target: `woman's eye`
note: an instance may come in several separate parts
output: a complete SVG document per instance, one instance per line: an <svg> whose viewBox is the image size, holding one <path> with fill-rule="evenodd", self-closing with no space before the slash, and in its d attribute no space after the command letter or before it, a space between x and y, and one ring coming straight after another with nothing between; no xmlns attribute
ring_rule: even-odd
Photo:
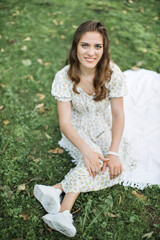
<svg viewBox="0 0 160 240"><path fill-rule="evenodd" d="M87 46L87 44L82 44L82 47L86 48Z"/></svg>
<svg viewBox="0 0 160 240"><path fill-rule="evenodd" d="M100 45L96 45L96 49L100 49L102 47Z"/></svg>

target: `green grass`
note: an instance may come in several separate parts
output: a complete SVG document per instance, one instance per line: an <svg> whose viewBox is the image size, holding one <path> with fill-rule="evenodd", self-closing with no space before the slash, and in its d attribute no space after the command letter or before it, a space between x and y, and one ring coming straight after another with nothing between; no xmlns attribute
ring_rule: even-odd
<svg viewBox="0 0 160 240"><path fill-rule="evenodd" d="M110 37L112 59L121 67L122 71L129 69L135 66L159 72L160 55L158 46L160 45L159 34L160 26L158 17L160 6L158 0L125 1L114 0L110 1L104 0L99 1L87 0L80 1L70 0L44 0L21 1L15 0L2 0L0 4L0 22L1 26L0 39L0 104L1 108L0 113L0 146L1 150L0 157L0 193L1 197L0 210L0 235L2 240L18 239L33 240L56 240L70 239L57 232L52 231L45 226L40 218L46 213L33 196L33 187L36 183L50 185L60 181L73 165L68 154L64 153L55 155L47 151L57 148L60 135L56 103L50 92L52 81L56 72L64 66L75 28L84 21L91 19L100 20L107 26ZM75 215L75 224L77 231L76 240L140 240L144 234L151 233L148 239L155 240L160 239L160 191L158 187L147 188L143 191L136 190L141 197L137 197L132 193L134 189L117 185L111 188L96 192L81 194L74 206L73 212L78 211ZM36 108L37 104L45 104L40 108ZM40 99L44 94L45 98Z"/></svg>

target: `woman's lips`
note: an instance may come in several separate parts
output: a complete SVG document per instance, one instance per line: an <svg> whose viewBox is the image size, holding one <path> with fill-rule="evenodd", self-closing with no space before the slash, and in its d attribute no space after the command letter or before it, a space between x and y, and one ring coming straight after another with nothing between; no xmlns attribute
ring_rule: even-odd
<svg viewBox="0 0 160 240"><path fill-rule="evenodd" d="M86 61L90 63L94 62L96 59L97 58L85 58Z"/></svg>

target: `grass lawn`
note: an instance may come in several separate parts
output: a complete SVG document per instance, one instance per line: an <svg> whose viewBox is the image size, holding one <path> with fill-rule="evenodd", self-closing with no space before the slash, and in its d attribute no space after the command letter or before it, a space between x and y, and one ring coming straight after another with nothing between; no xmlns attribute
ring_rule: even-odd
<svg viewBox="0 0 160 240"><path fill-rule="evenodd" d="M0 240L61 240L70 239L57 232L53 231L46 226L40 218L46 213L33 195L33 187L36 183L40 184L51 185L60 181L73 165L68 154L64 151L56 154L54 150L58 147L60 136L56 103L50 92L52 81L56 72L64 66L70 46L73 34L78 25L87 20L93 19L102 21L108 29L111 43L111 57L120 67L122 71L132 68L143 68L159 72L160 54L158 46L160 46L160 25L158 15L160 11L160 2L156 0L103 0L99 1L91 0L78 1L74 0L20 0L0 0L0 61L1 65L0 74L0 173ZM160 189L156 186L148 187L143 191L129 187L117 186L100 191L88 193L80 195L73 208L75 223L77 234L73 239L80 240L136 240L145 239L156 240L160 239Z"/></svg>

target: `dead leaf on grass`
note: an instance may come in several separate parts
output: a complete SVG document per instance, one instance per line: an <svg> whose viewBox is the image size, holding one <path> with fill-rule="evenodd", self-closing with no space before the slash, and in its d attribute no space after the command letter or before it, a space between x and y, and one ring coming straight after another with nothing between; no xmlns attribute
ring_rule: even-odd
<svg viewBox="0 0 160 240"><path fill-rule="evenodd" d="M148 197L143 194L138 194L134 189L132 192L133 196L134 195L140 199L144 200L148 199L146 198Z"/></svg>
<svg viewBox="0 0 160 240"><path fill-rule="evenodd" d="M44 99L45 97L45 95L43 94L38 93L38 94L35 95L38 96L40 101Z"/></svg>
<svg viewBox="0 0 160 240"><path fill-rule="evenodd" d="M25 184L20 184L17 189L18 192L26 190L25 189Z"/></svg>
<svg viewBox="0 0 160 240"><path fill-rule="evenodd" d="M26 66L30 66L32 63L33 62L29 59L24 59L26 60L22 60L23 65Z"/></svg>
<svg viewBox="0 0 160 240"><path fill-rule="evenodd" d="M41 159L42 158L35 158L37 159L33 159L33 160L35 163L39 163Z"/></svg>
<svg viewBox="0 0 160 240"><path fill-rule="evenodd" d="M52 64L50 62L46 62L42 65L47 66Z"/></svg>
<svg viewBox="0 0 160 240"><path fill-rule="evenodd" d="M53 138L47 134L44 135L49 139Z"/></svg>
<svg viewBox="0 0 160 240"><path fill-rule="evenodd" d="M71 26L75 29L79 28L77 27L79 26L73 25Z"/></svg>
<svg viewBox="0 0 160 240"><path fill-rule="evenodd" d="M39 108L39 112L43 114L44 112L45 114L45 109L43 108Z"/></svg>
<svg viewBox="0 0 160 240"><path fill-rule="evenodd" d="M136 71L136 70L140 69L136 66L132 66L131 69Z"/></svg>
<svg viewBox="0 0 160 240"><path fill-rule="evenodd" d="M31 39L29 36L25 38L24 41L30 41Z"/></svg>
<svg viewBox="0 0 160 240"><path fill-rule="evenodd" d="M5 52L4 48L1 48L1 51L2 53Z"/></svg>
<svg viewBox="0 0 160 240"><path fill-rule="evenodd" d="M5 85L1 83L0 85L3 89L5 86Z"/></svg>
<svg viewBox="0 0 160 240"><path fill-rule="evenodd" d="M21 49L22 51L26 51L27 50L27 46L23 46Z"/></svg>
<svg viewBox="0 0 160 240"><path fill-rule="evenodd" d="M20 11L18 10L16 10L16 12L12 14L12 16L16 16L20 14Z"/></svg>
<svg viewBox="0 0 160 240"><path fill-rule="evenodd" d="M30 217L29 215L21 213L19 216L22 218L23 218L24 221L28 220Z"/></svg>
<svg viewBox="0 0 160 240"><path fill-rule="evenodd" d="M119 205L120 205L122 201L122 197L120 195L119 201Z"/></svg>
<svg viewBox="0 0 160 240"><path fill-rule="evenodd" d="M43 103L36 105L34 109L35 110L36 109L43 108L44 107L44 103Z"/></svg>
<svg viewBox="0 0 160 240"><path fill-rule="evenodd" d="M8 125L10 122L7 120L3 121L4 126L5 125Z"/></svg>
<svg viewBox="0 0 160 240"><path fill-rule="evenodd" d="M61 35L61 39L65 39L67 37L65 35Z"/></svg>
<svg viewBox="0 0 160 240"><path fill-rule="evenodd" d="M14 195L12 190L6 185L2 186L0 186L0 190L4 190L6 192L8 199L11 199L13 196Z"/></svg>
<svg viewBox="0 0 160 240"><path fill-rule="evenodd" d="M3 105L0 105L0 110L1 110L5 107Z"/></svg>
<svg viewBox="0 0 160 240"><path fill-rule="evenodd" d="M33 76L31 75L27 75L26 74L25 79L28 79L33 80Z"/></svg>
<svg viewBox="0 0 160 240"><path fill-rule="evenodd" d="M147 233L142 236L142 240L144 238L148 239L152 237L153 233L153 231L148 233Z"/></svg>
<svg viewBox="0 0 160 240"><path fill-rule="evenodd" d="M61 154L65 151L62 149L57 147L56 149L52 150L52 149L48 151L49 153L56 154Z"/></svg>
<svg viewBox="0 0 160 240"><path fill-rule="evenodd" d="M39 64L43 64L43 60L39 58L38 57L37 61Z"/></svg>
<svg viewBox="0 0 160 240"><path fill-rule="evenodd" d="M53 22L56 26L59 25L56 19L53 19Z"/></svg>
<svg viewBox="0 0 160 240"><path fill-rule="evenodd" d="M119 216L117 213L117 215L110 213L105 214L104 212L104 216L107 217L109 217L114 218Z"/></svg>
<svg viewBox="0 0 160 240"><path fill-rule="evenodd" d="M147 51L147 49L142 49L142 50L145 54Z"/></svg>

